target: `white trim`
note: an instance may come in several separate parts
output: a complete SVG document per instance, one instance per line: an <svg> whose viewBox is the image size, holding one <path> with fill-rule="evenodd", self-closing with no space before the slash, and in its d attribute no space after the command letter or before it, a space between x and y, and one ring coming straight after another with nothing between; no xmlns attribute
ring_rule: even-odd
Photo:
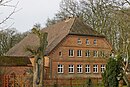
<svg viewBox="0 0 130 87"><path fill-rule="evenodd" d="M88 57L90 57L91 54L89 53L91 53L90 50L86 50L85 52L85 56ZM87 54L87 55L86 56L86 54Z"/></svg>
<svg viewBox="0 0 130 87"><path fill-rule="evenodd" d="M72 64L70 64L68 68L68 73L74 73L74 65ZM72 69L73 72L70 72L69 69ZM71 65L71 66L70 67L70 65Z"/></svg>
<svg viewBox="0 0 130 87"><path fill-rule="evenodd" d="M77 43L79 45L83 44L81 43L83 42L79 39L81 38L78 38Z"/></svg>
<svg viewBox="0 0 130 87"><path fill-rule="evenodd" d="M81 64L78 64L77 67L77 73L83 73L83 69L82 71L83 68ZM78 72L78 70L79 70L79 71Z"/></svg>
<svg viewBox="0 0 130 87"><path fill-rule="evenodd" d="M85 67L85 73L92 73L91 72L91 68L89 64L86 64ZM89 66L89 67L88 68L88 66ZM89 72L88 71L89 69ZM86 71L87 71L88 72L86 72Z"/></svg>
<svg viewBox="0 0 130 87"><path fill-rule="evenodd" d="M95 64L93 66L93 73L98 73L98 66L99 65ZM95 67L95 65L96 65L96 66ZM95 70L97 71L94 71Z"/></svg>
<svg viewBox="0 0 130 87"><path fill-rule="evenodd" d="M82 50L77 50L77 57L82 57Z"/></svg>
<svg viewBox="0 0 130 87"><path fill-rule="evenodd" d="M87 37L86 40L86 45L90 45L89 39Z"/></svg>
<svg viewBox="0 0 130 87"><path fill-rule="evenodd" d="M105 64L102 64L101 67L101 73L104 73L105 68ZM103 71L102 72L102 70L103 70Z"/></svg>
<svg viewBox="0 0 130 87"><path fill-rule="evenodd" d="M57 66L57 72L60 73L64 73L64 65L60 64L59 63ZM61 70L58 71L59 68ZM58 65L59 65L61 66L58 67Z"/></svg>
<svg viewBox="0 0 130 87"><path fill-rule="evenodd" d="M72 52L73 55L71 55L73 56L69 55L69 57L74 57L74 51L73 49L69 49L69 54L71 54L71 50L73 53Z"/></svg>

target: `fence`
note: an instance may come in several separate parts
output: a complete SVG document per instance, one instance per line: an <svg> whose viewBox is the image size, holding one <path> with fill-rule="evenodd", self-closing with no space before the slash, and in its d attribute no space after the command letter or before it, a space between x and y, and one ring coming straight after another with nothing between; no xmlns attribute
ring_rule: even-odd
<svg viewBox="0 0 130 87"><path fill-rule="evenodd" d="M88 78L70 78L66 79L68 78L64 79L65 78L61 79L62 78L58 79L60 78L57 78L53 79L48 79L44 80L44 87L87 87L87 85L92 85L90 86L94 85L92 86L97 85L95 86L99 85L97 86L101 85L101 78L90 78L92 79Z"/></svg>
<svg viewBox="0 0 130 87"><path fill-rule="evenodd" d="M102 80L99 78L91 78L91 80L86 78L65 78L67 79L63 78L62 79L60 78L55 78L51 79L48 79L44 80L44 87L87 87L87 85L99 84L98 83ZM23 75L2 75L4 76L0 76L0 87L32 87L32 86L33 82L32 84L33 78L31 76Z"/></svg>

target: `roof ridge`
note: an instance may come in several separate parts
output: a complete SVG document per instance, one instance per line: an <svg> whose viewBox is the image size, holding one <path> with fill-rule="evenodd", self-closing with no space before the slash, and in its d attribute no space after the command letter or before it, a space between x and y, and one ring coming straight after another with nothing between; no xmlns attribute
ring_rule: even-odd
<svg viewBox="0 0 130 87"><path fill-rule="evenodd" d="M75 16L74 19L72 20L74 20L69 30L69 34L70 33L72 28L74 25L76 18Z"/></svg>

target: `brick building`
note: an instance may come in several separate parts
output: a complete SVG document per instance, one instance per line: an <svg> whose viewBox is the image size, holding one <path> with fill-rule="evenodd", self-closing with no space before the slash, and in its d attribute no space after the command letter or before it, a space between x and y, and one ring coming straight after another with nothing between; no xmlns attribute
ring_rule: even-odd
<svg viewBox="0 0 130 87"><path fill-rule="evenodd" d="M101 78L101 74L105 68L106 62L111 52L112 48L111 46L106 39L105 36L101 35L95 31L90 27L82 22L79 18L69 18L69 19L61 21L49 27L42 29L42 32L47 32L48 34L48 39L47 37L48 43L48 45L46 49L46 54L45 54L48 58L46 62L48 62L47 65L48 63L46 70L48 77L49 78L68 78L79 77L88 78L86 77L93 78ZM39 44L39 39L34 34L30 34L26 37L19 43L8 51L6 55L11 56L24 56L28 57L31 56L31 53L24 50L29 46L32 47L34 50Z"/></svg>

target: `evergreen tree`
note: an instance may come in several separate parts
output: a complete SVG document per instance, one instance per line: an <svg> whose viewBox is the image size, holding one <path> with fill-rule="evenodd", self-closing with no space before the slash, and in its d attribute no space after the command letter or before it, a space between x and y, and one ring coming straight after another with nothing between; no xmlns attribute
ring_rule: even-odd
<svg viewBox="0 0 130 87"><path fill-rule="evenodd" d="M121 65L122 67L121 63L122 64L121 62L122 60L121 56L119 56L115 58L110 58L107 63L106 68L106 69L102 75L103 79L104 86L107 87L118 87L119 82L118 77L121 77L122 73Z"/></svg>

